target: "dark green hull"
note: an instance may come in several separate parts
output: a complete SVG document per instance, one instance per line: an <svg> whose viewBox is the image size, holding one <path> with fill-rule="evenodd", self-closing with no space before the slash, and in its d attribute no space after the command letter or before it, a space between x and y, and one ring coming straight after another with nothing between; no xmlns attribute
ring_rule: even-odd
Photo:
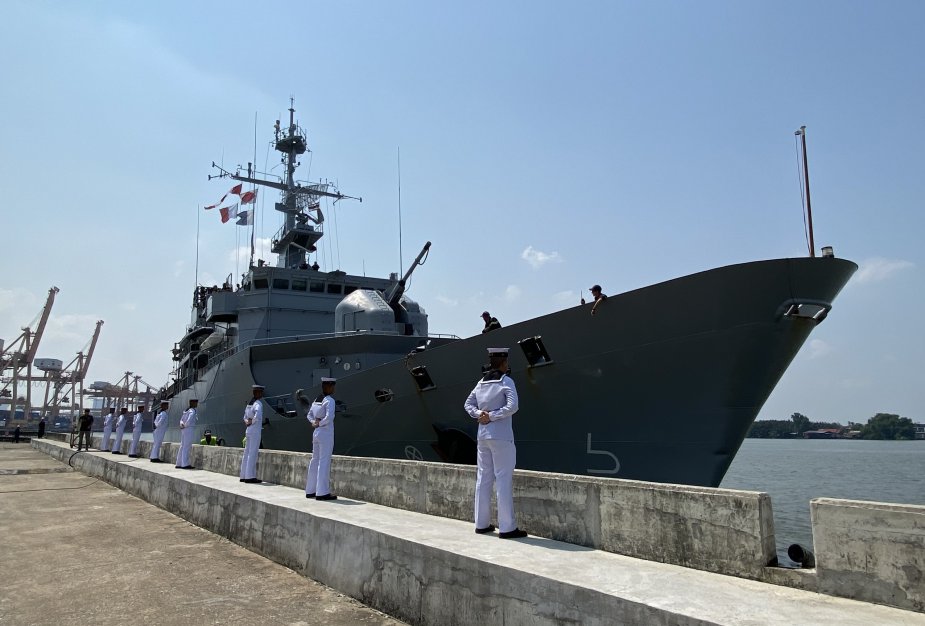
<svg viewBox="0 0 925 626"><path fill-rule="evenodd" d="M718 486L760 409L814 327L823 320L836 296L857 268L856 264L835 258L797 258L737 264L691 275L610 297L592 318L589 305L571 308L467 339L433 341L428 348L405 359L422 338L355 335L246 347L207 371L195 385L177 394L179 408L194 393L201 399L200 429L209 428L231 445L239 445L243 432L240 413L254 379L267 386L271 406L278 402L280 413L272 412L262 438L266 448L309 451L311 435L307 422L296 414L289 393L301 387L310 398L319 392L316 376L321 366L338 378L335 454L473 463L475 424L461 408L479 375L487 346L510 346L512 374L520 396L520 412L514 417L518 468L708 486ZM540 336L552 362L532 367L517 342ZM422 392L409 371L415 366L425 366L434 386ZM394 361L370 367L364 365L371 353L394 353Z"/></svg>

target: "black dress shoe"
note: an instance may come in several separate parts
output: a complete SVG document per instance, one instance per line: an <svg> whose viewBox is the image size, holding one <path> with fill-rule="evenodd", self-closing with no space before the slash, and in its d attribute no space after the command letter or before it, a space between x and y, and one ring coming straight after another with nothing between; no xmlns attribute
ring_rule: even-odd
<svg viewBox="0 0 925 626"><path fill-rule="evenodd" d="M493 532L495 530L495 526L491 524L483 528L476 528L475 531L476 534L485 534Z"/></svg>
<svg viewBox="0 0 925 626"><path fill-rule="evenodd" d="M305 496L306 498L313 499L315 498L315 494L314 493L310 494L306 493Z"/></svg>
<svg viewBox="0 0 925 626"><path fill-rule="evenodd" d="M260 479L256 478L251 478L249 479L245 479L244 481L245 483L254 484L258 484L263 482Z"/></svg>
<svg viewBox="0 0 925 626"><path fill-rule="evenodd" d="M128 458L139 458L138 455L130 454L129 453Z"/></svg>
<svg viewBox="0 0 925 626"><path fill-rule="evenodd" d="M177 465L176 464L175 468L180 469L182 469L181 466Z"/></svg>
<svg viewBox="0 0 925 626"><path fill-rule="evenodd" d="M246 480L242 478L238 480L240 481L238 482L240 482L244 483L245 481Z"/></svg>
<svg viewBox="0 0 925 626"><path fill-rule="evenodd" d="M314 498L319 501L332 501L337 499L337 496L330 493L327 493L329 494L318 496Z"/></svg>
<svg viewBox="0 0 925 626"><path fill-rule="evenodd" d="M182 469L192 470L196 468L195 467L191 465L187 465L187 466L182 467Z"/></svg>
<svg viewBox="0 0 925 626"><path fill-rule="evenodd" d="M111 453L114 454L119 455L123 454L119 451L112 451Z"/></svg>
<svg viewBox="0 0 925 626"><path fill-rule="evenodd" d="M506 539L524 538L528 536L528 533L518 528L512 531L504 532L499 533L499 538Z"/></svg>
<svg viewBox="0 0 925 626"><path fill-rule="evenodd" d="M156 459L150 459L150 462L155 463L162 463L163 461L158 458L154 458Z"/></svg>

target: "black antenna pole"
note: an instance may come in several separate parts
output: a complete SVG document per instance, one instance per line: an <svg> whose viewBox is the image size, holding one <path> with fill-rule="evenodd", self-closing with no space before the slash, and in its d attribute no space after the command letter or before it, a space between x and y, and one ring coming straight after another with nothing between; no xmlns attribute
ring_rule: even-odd
<svg viewBox="0 0 925 626"><path fill-rule="evenodd" d="M811 209L810 192L807 157L806 134L805 130L807 126L801 126L799 131L802 141L802 148L803 162L804 178L806 198L807 215L810 253L810 257L815 257L814 240L813 226Z"/></svg>
<svg viewBox="0 0 925 626"><path fill-rule="evenodd" d="M398 206L399 228L399 238L400 260L400 267L399 276L403 273L402 239L402 228L401 205L401 180L400 157L400 145L398 148Z"/></svg>

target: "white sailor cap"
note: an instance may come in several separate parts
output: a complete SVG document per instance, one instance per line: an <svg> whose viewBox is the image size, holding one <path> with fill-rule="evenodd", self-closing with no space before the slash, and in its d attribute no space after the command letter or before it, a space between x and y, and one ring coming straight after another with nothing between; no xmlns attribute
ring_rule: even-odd
<svg viewBox="0 0 925 626"><path fill-rule="evenodd" d="M337 381L337 379L332 377L322 377L321 380L322 383L328 383L335 384Z"/></svg>
<svg viewBox="0 0 925 626"><path fill-rule="evenodd" d="M509 353L509 348L489 348L487 349L489 357L507 357Z"/></svg>
<svg viewBox="0 0 925 626"><path fill-rule="evenodd" d="M252 390L264 390L265 388L263 385L255 384L253 385L252 386Z"/></svg>

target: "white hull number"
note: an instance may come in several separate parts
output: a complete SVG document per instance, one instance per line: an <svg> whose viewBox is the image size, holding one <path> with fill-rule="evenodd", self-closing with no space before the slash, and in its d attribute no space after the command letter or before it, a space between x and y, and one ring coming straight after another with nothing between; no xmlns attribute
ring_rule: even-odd
<svg viewBox="0 0 925 626"><path fill-rule="evenodd" d="M618 473L620 468L620 463L617 457L611 452L603 450L596 450L592 449L592 433L587 433L587 455L602 455L607 457L611 460L613 467L612 469L596 469L588 468L587 471L590 474L614 475Z"/></svg>

